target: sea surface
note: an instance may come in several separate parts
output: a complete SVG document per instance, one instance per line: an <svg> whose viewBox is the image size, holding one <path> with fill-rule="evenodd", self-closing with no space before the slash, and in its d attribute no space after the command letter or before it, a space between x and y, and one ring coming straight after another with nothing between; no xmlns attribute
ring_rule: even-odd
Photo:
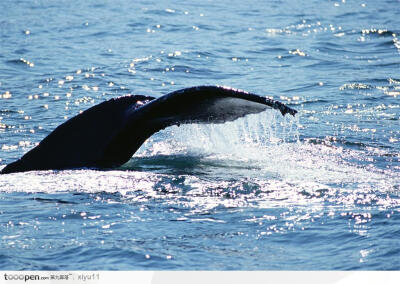
<svg viewBox="0 0 400 284"><path fill-rule="evenodd" d="M400 264L400 2L396 0L299 1L295 0L247 1L228 0L214 1L99 1L1 0L0 5L0 168L22 156L60 124L82 111L108 99L129 94L140 94L158 97L178 89L199 85L217 85L234 87L278 100L299 111L295 118L270 110L221 125L185 125L168 128L152 136L124 166L111 170L88 169L18 173L0 176L0 269L11 270L379 270L399 270Z"/></svg>

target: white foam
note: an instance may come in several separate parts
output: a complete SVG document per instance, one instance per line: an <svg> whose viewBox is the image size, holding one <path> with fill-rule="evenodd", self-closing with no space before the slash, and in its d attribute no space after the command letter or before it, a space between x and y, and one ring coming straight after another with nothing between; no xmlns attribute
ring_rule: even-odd
<svg viewBox="0 0 400 284"><path fill-rule="evenodd" d="M373 163L365 164L364 158L365 152L361 150L348 149L321 144L313 144L299 140L298 120L288 117L282 118L279 113L273 111L251 116L236 121L218 125L185 125L169 128L155 135L139 149L132 163L121 170L108 171L82 170L35 172L0 175L0 191L45 192L71 191L88 192L118 192L140 199L144 197L160 197L159 192L160 187L173 194L186 190L185 197L191 200L190 205L197 206L209 202L209 206L225 205L240 206L252 199L258 206L272 206L272 204L306 204L312 202L320 203L329 200L339 203L354 204L361 193L367 199L389 207L400 203L396 196L385 200L387 193L392 193L400 181L400 174L390 169L380 170ZM176 158L187 163L193 161L190 167L182 169L170 161ZM220 197L232 189L246 192L234 194L234 198L225 199ZM142 163L150 158L151 165L162 170L153 170ZM254 185L255 190L247 190L248 184ZM182 179L182 183L173 183L177 178ZM161 157L173 157L167 161Z"/></svg>

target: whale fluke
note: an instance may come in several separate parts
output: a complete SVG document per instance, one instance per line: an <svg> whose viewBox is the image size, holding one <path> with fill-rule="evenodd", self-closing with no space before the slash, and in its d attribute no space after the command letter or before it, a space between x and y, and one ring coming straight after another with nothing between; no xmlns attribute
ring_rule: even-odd
<svg viewBox="0 0 400 284"><path fill-rule="evenodd" d="M127 162L146 140L155 133L169 126L190 123L223 123L227 121L231 121L249 114L260 113L269 107L279 110L283 116L288 113L294 116L297 111L277 101L239 90L224 87L210 86L201 86L179 90L157 98L148 96L130 95L108 100L92 107L72 118L59 126L35 147L24 155L18 160L7 165L1 172L2 174L35 170L58 170L76 168L110 168L119 166Z"/></svg>

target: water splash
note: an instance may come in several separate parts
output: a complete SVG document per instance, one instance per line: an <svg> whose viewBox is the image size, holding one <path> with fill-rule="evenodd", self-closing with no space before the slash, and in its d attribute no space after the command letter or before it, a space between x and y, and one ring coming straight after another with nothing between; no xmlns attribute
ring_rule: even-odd
<svg viewBox="0 0 400 284"><path fill-rule="evenodd" d="M277 112L272 110L258 114L245 117L233 122L229 122L222 124L197 124L174 126L166 129L157 134L137 152L136 156L142 157L152 155L170 155L182 153L187 154L218 155L223 155L238 158L243 158L252 154L245 150L264 148L273 145L294 142L299 140L299 135L298 128L299 120L298 116L294 118L287 116L283 117Z"/></svg>
<svg viewBox="0 0 400 284"><path fill-rule="evenodd" d="M281 117L276 111L267 111L258 115L251 115L233 122L217 125L187 125L171 127L155 135L143 145L131 160L119 170L111 171L80 170L20 173L14 175L0 176L0 189L7 191L72 191L99 192L103 191L126 192L134 191L138 188L148 193L153 191L156 184L168 189L171 179L184 176L188 190L198 188L197 184L201 181L201 187L206 193L216 187L225 189L243 187L243 183L249 181L262 190L280 189L283 195L285 191L315 192L322 188L328 190L348 188L349 190L378 189L382 192L393 190L400 182L400 175L391 169L382 170L375 167L373 163L368 163L363 150L350 149L325 143L299 139L299 118ZM231 185L221 185L221 181L230 181ZM172 191L179 192L180 188Z"/></svg>

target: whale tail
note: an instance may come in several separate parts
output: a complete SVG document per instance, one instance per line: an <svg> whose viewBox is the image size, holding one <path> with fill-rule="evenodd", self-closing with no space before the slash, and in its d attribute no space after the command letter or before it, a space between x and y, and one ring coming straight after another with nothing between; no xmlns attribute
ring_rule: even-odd
<svg viewBox="0 0 400 284"><path fill-rule="evenodd" d="M223 123L227 121L231 121L249 114L259 113L268 108L278 109L283 116L288 113L294 116L297 111L277 101L239 90L229 88L210 86L201 86L176 91L156 99L152 97L135 95L110 99L91 108L72 118L59 126L35 147L18 160L7 165L1 172L2 174L35 170L40 170L78 168L109 168L119 166L127 162L146 140L155 133L169 126L190 123Z"/></svg>

